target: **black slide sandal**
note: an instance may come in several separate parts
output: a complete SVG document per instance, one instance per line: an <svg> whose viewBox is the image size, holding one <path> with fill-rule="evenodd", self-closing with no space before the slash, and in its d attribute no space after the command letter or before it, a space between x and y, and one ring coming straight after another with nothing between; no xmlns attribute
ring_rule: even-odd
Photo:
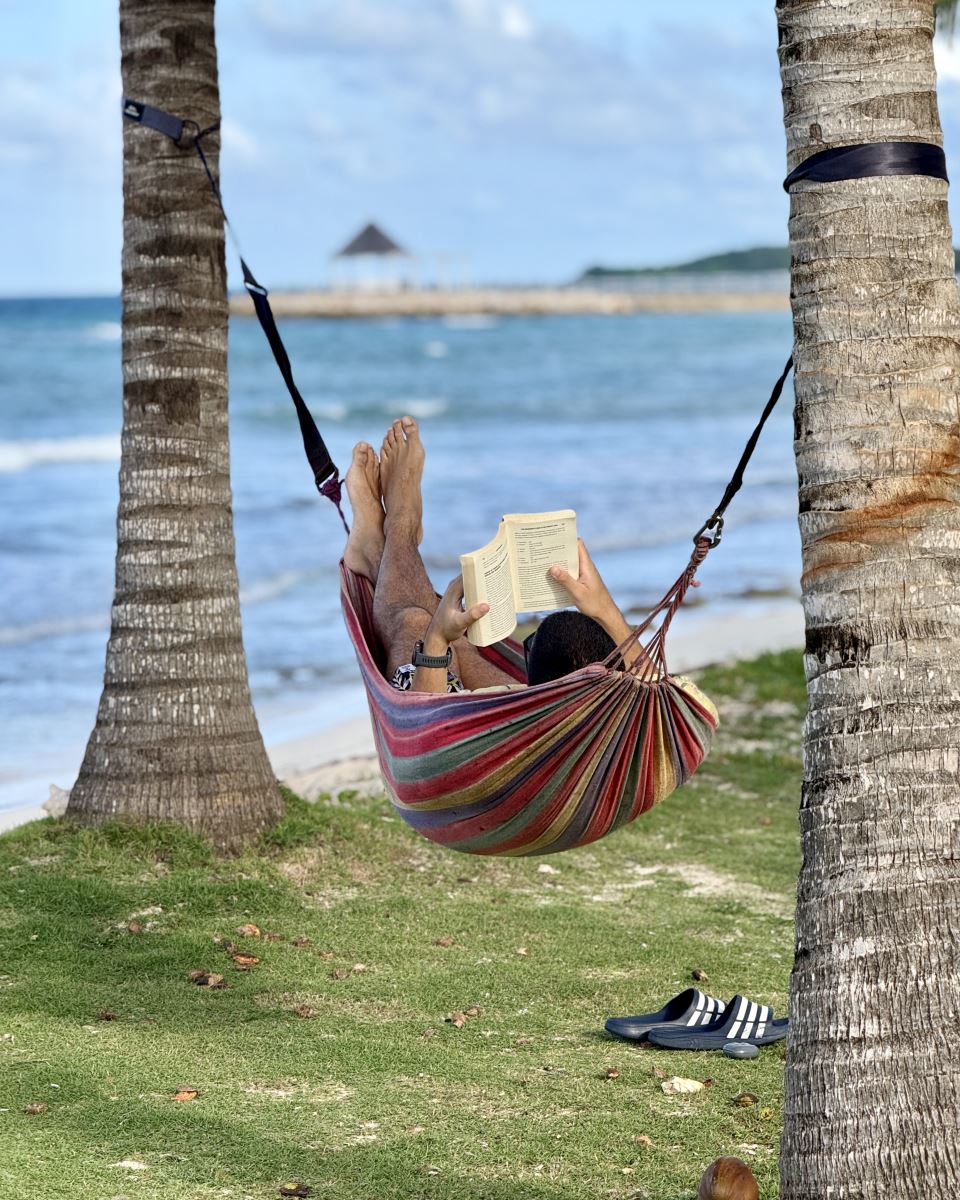
<svg viewBox="0 0 960 1200"><path fill-rule="evenodd" d="M664 1048L693 1050L721 1049L731 1042L763 1046L786 1038L789 1026L788 1018L775 1019L771 1008L737 994L725 1007L724 1011L712 1024L686 1028L677 1025L654 1028L649 1035L650 1044Z"/></svg>
<svg viewBox="0 0 960 1200"><path fill-rule="evenodd" d="M723 1002L694 988L689 988L672 999L658 1012L641 1015L609 1018L605 1023L605 1029L615 1036L629 1040L642 1041L646 1039L651 1029L661 1026L692 1028L704 1026L714 1022L724 1012L725 1006Z"/></svg>

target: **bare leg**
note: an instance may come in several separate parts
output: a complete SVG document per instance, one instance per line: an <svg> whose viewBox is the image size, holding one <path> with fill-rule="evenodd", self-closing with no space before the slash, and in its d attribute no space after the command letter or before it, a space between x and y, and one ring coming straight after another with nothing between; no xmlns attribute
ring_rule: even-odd
<svg viewBox="0 0 960 1200"><path fill-rule="evenodd" d="M421 484L424 461L424 452L416 422L410 417L403 417L388 429L381 448L381 484L387 513L384 525L385 543L374 595L374 623L379 638L387 653L387 673L390 678L398 666L410 661L415 642L423 636L437 605L436 594L424 567L418 548L422 518Z"/></svg>
<svg viewBox="0 0 960 1200"><path fill-rule="evenodd" d="M374 594L374 621L378 636L387 653L387 674L391 678L397 667L410 662L415 642L423 637L439 602L421 558L418 545L422 537L422 502L421 483L425 455L416 421L411 417L404 417L389 427L382 446L380 475L386 513L384 526L385 542ZM511 677L485 660L464 637L455 644L452 666L468 689L511 682Z"/></svg>
<svg viewBox="0 0 960 1200"><path fill-rule="evenodd" d="M344 479L352 510L352 526L344 552L344 564L355 573L366 576L372 583L376 584L384 548L384 512L381 504L380 468L374 449L368 443L360 442L353 448L352 462Z"/></svg>

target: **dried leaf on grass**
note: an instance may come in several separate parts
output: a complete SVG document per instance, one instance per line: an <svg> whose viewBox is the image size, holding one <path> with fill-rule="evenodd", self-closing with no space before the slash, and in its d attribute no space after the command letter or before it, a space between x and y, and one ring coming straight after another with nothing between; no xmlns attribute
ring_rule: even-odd
<svg viewBox="0 0 960 1200"><path fill-rule="evenodd" d="M139 920L131 920L127 925L128 932L132 934L141 934L144 930L144 926Z"/></svg>
<svg viewBox="0 0 960 1200"><path fill-rule="evenodd" d="M246 923L236 928L235 932L241 936L261 938L262 931L256 924L250 923Z"/></svg>
<svg viewBox="0 0 960 1200"><path fill-rule="evenodd" d="M99 1009L96 1015L98 1020L107 1022L112 1021L116 1021L118 1018L116 1012L108 1009Z"/></svg>
<svg viewBox="0 0 960 1200"><path fill-rule="evenodd" d="M283 1197L291 1197L304 1198L313 1195L313 1189L309 1186L299 1181L292 1181L279 1187L279 1195Z"/></svg>
<svg viewBox="0 0 960 1200"><path fill-rule="evenodd" d="M516 948L515 952L517 956L525 957L529 956L530 952L528 948L524 946Z"/></svg>
<svg viewBox="0 0 960 1200"><path fill-rule="evenodd" d="M233 952L231 957L238 970L248 970L253 966L260 962L259 956L238 952Z"/></svg>
<svg viewBox="0 0 960 1200"><path fill-rule="evenodd" d="M692 978L696 981L709 981L709 974L704 970L698 968L692 971Z"/></svg>
<svg viewBox="0 0 960 1200"><path fill-rule="evenodd" d="M301 935L291 940L291 943L294 947L301 948L309 947L312 943L310 938Z"/></svg>
<svg viewBox="0 0 960 1200"><path fill-rule="evenodd" d="M338 968L331 972L331 977L335 980L343 980L349 977L349 972L343 968Z"/></svg>
<svg viewBox="0 0 960 1200"><path fill-rule="evenodd" d="M48 1111L49 1105L45 1102L34 1102L26 1105L23 1110L24 1114L33 1116L42 1114Z"/></svg>
<svg viewBox="0 0 960 1200"><path fill-rule="evenodd" d="M661 1090L668 1095L679 1095L696 1093L704 1089L704 1084L700 1081L687 1078L674 1076L667 1079L661 1083Z"/></svg>
<svg viewBox="0 0 960 1200"><path fill-rule="evenodd" d="M129 1170L145 1170L149 1169L148 1164L142 1162L137 1160L129 1159L124 1159L109 1165L113 1167Z"/></svg>
<svg viewBox="0 0 960 1200"><path fill-rule="evenodd" d="M653 1140L649 1135L643 1134L634 1135L634 1143L648 1147L653 1146Z"/></svg>
<svg viewBox="0 0 960 1200"><path fill-rule="evenodd" d="M616 1065L612 1065L606 1068L605 1075L606 1079L616 1079L621 1077L621 1071Z"/></svg>
<svg viewBox="0 0 960 1200"><path fill-rule="evenodd" d="M743 1108L753 1106L758 1102L758 1098L755 1094L747 1092L742 1092L733 1098L732 1102L735 1106Z"/></svg>
<svg viewBox="0 0 960 1200"><path fill-rule="evenodd" d="M172 1097L173 1101L182 1103L191 1102L197 1099L200 1095L199 1090L191 1085L179 1085Z"/></svg>
<svg viewBox="0 0 960 1200"><path fill-rule="evenodd" d="M308 1019L318 1017L320 1014L318 1010L307 1004L301 1004L292 1009L294 1014L301 1018Z"/></svg>
<svg viewBox="0 0 960 1200"><path fill-rule="evenodd" d="M437 946L447 948L453 946L455 943L455 939L449 935L445 935L435 939L433 944Z"/></svg>
<svg viewBox="0 0 960 1200"><path fill-rule="evenodd" d="M225 989L227 985L222 975L201 970L194 970L187 973L187 979L198 986L213 989Z"/></svg>

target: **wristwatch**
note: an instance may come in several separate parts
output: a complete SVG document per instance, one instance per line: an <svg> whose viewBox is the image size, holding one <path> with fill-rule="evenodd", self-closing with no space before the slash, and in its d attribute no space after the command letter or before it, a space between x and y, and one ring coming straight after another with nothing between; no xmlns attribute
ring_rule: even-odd
<svg viewBox="0 0 960 1200"><path fill-rule="evenodd" d="M423 640L418 640L415 645L411 663L416 668L420 667L444 669L448 668L452 660L452 648L448 646L446 654L442 656L427 655L423 653Z"/></svg>

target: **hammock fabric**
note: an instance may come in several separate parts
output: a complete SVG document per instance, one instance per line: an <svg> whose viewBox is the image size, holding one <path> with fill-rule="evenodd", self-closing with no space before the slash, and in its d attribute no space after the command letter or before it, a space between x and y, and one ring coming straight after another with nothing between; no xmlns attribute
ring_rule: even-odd
<svg viewBox="0 0 960 1200"><path fill-rule="evenodd" d="M371 584L341 564L341 600L367 692L382 774L393 805L405 821L431 841L462 852L485 855L543 855L591 843L636 818L689 779L709 751L717 721L716 708L692 683L669 676L663 654L663 636L712 541L700 538L688 568L649 617L609 659L547 684L499 693L430 694L397 690L384 678L384 657L373 627ZM488 648L486 656L521 683L524 679L522 649L513 641ZM627 669L615 670L609 663L635 642L658 615L664 619L639 660Z"/></svg>

